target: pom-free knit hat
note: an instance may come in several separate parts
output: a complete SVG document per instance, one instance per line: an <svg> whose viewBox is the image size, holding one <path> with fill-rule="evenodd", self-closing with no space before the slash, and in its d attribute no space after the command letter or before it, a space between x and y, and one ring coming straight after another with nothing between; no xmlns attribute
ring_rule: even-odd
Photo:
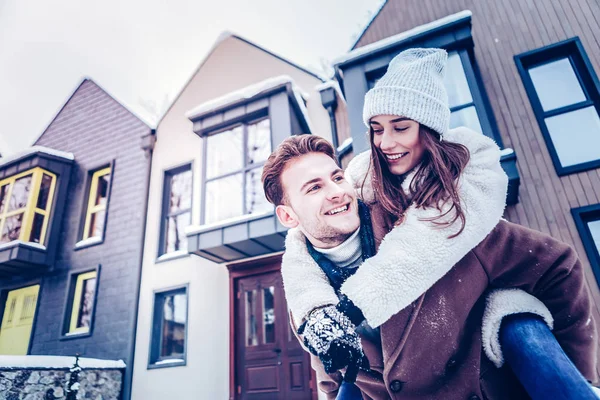
<svg viewBox="0 0 600 400"><path fill-rule="evenodd" d="M379 115L396 115L406 117L428 127L443 136L449 128L450 116L447 93L444 84L444 77L447 55L446 50L431 48L413 48L402 52L392 59L385 74L365 96L363 112L363 121L368 127L370 118Z"/></svg>

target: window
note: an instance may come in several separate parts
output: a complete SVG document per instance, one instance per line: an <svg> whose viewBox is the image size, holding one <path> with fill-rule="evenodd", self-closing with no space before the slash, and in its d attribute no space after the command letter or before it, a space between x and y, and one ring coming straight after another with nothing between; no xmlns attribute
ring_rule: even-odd
<svg viewBox="0 0 600 400"><path fill-rule="evenodd" d="M599 204L572 209L572 214L593 270L596 276L596 280L600 283L600 204Z"/></svg>
<svg viewBox="0 0 600 400"><path fill-rule="evenodd" d="M467 77L467 71L472 75L473 71L466 51L453 51L448 54L444 83L447 91L451 114L450 123L451 128L465 126L484 134L480 121L477 109ZM373 88L375 84L386 71L387 67L370 74L368 78L369 89ZM473 83L475 86L474 78L472 78Z"/></svg>
<svg viewBox="0 0 600 400"><path fill-rule="evenodd" d="M93 172L91 177L85 217L85 221L82 240L95 239L101 240L103 238L107 207L111 175L111 168L107 167Z"/></svg>
<svg viewBox="0 0 600 400"><path fill-rule="evenodd" d="M192 176L191 164L165 172L164 187L162 229L161 242L159 255L177 252L178 251L187 251L187 241L184 229L191 224L192 189Z"/></svg>
<svg viewBox="0 0 600 400"><path fill-rule="evenodd" d="M95 270L90 272L80 273L72 276L71 285L73 287L70 298L67 318L68 320L66 332L66 336L86 334L91 332L93 314L94 310L97 287L97 280L98 272Z"/></svg>
<svg viewBox="0 0 600 400"><path fill-rule="evenodd" d="M260 213L272 210L272 206L264 197L261 181L262 168L272 149L271 139L270 120L267 118L245 124L235 126L226 131L208 136L205 141L205 175L203 223L207 224L242 215Z"/></svg>
<svg viewBox="0 0 600 400"><path fill-rule="evenodd" d="M152 333L150 357L150 366L168 366L185 365L186 355L187 319L187 287L183 287L158 293L155 293L154 304L154 318L152 326Z"/></svg>
<svg viewBox="0 0 600 400"><path fill-rule="evenodd" d="M40 168L36 168L20 173L0 181L0 244L7 243L17 240L44 245L47 231L56 182L56 176L51 173Z"/></svg>
<svg viewBox="0 0 600 400"><path fill-rule="evenodd" d="M600 97L597 77L578 38L574 38L563 42L516 56L515 60L533 109L550 152L554 164L558 174L562 175L600 167Z"/></svg>

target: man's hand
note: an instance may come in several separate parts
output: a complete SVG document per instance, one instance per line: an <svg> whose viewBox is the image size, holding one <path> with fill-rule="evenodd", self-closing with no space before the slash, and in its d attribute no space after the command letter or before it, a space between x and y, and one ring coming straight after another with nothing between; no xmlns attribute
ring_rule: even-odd
<svg viewBox="0 0 600 400"><path fill-rule="evenodd" d="M305 322L299 327L298 334L303 335L305 345L309 351L320 359L327 374L347 367L344 377L344 381L355 382L360 368L369 369L368 359L364 355L359 337L355 330L355 326L345 314L341 313L334 305L312 310Z"/></svg>

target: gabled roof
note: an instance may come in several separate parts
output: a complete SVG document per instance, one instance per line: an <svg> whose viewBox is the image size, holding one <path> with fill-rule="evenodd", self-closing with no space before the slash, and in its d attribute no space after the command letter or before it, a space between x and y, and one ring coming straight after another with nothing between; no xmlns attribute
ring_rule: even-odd
<svg viewBox="0 0 600 400"><path fill-rule="evenodd" d="M89 82L97 87L112 99L126 110L133 116L139 120L150 128L154 128L156 126L144 118L135 113L123 102L119 100L114 96L93 80L85 76L65 101L51 120L38 136L32 144L33 147L45 133L54 122L74 96L75 96L81 87L87 82Z"/></svg>
<svg viewBox="0 0 600 400"><path fill-rule="evenodd" d="M303 72L312 76L324 82L328 79L317 72L301 66L283 57L276 54L257 44L229 31L223 31L218 37L215 42L209 50L204 58L190 76L179 92L175 97L168 108L159 119L156 125L158 126L162 121L193 79L202 68L222 42L229 38L234 38L243 42L255 48L292 66Z"/></svg>

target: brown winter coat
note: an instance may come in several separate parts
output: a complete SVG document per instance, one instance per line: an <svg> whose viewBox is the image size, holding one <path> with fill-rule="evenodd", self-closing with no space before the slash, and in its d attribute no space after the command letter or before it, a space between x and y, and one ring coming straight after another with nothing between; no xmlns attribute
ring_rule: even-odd
<svg viewBox="0 0 600 400"><path fill-rule="evenodd" d="M472 250L436 283L413 303L380 326L381 346L363 339L363 347L371 365L371 372L360 371L357 382L365 399L517 399L528 397L508 367L496 368L485 356L482 349L481 329L486 293L493 287L518 287L534 295L550 309L554 318L554 334L567 354L587 379L596 383L596 354L597 338L595 325L591 313L590 297L586 288L581 264L572 248L546 235L502 220L488 237ZM313 366L316 370L319 389L327 394L329 399L335 399L341 377L340 373L329 375L325 374L319 361L313 357ZM373 210L373 222L377 243L389 231L379 209L375 206Z"/></svg>

